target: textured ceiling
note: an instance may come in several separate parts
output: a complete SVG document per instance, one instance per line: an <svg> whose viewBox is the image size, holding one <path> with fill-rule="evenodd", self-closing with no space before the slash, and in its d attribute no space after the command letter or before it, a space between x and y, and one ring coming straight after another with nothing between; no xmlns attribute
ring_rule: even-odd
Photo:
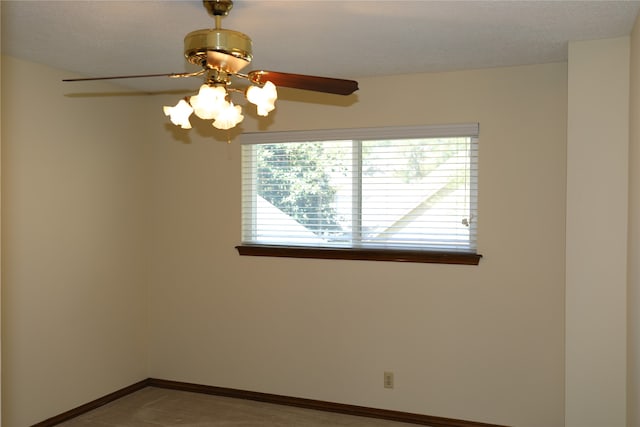
<svg viewBox="0 0 640 427"><path fill-rule="evenodd" d="M243 32L253 39L254 61L248 68L347 78L505 66L566 61L568 41L617 37L629 34L640 9L640 1L333 1L260 1L236 0L231 15L223 20L223 27ZM214 27L213 19L207 14L199 0L179 1L4 1L0 3L2 10L2 53L45 64L77 74L91 76L194 71L183 59L182 45L185 34L197 29ZM155 91L198 86L194 83L164 78L119 80L120 84L140 90Z"/></svg>

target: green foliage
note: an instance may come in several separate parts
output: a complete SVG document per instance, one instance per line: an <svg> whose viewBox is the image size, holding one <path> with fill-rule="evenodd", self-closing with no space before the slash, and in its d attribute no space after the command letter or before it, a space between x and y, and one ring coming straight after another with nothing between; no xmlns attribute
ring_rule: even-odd
<svg viewBox="0 0 640 427"><path fill-rule="evenodd" d="M329 156L325 151L321 143L293 143L291 144L271 144L261 145L257 151L257 160L258 174L257 187L259 195L281 210L318 235L325 236L339 231L340 227L336 219L337 214L332 204L336 191L330 184L330 177L325 170Z"/></svg>

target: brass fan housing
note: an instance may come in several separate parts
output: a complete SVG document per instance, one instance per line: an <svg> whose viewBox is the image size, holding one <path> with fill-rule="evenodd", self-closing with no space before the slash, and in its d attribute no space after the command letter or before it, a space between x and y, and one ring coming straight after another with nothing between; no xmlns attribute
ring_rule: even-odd
<svg viewBox="0 0 640 427"><path fill-rule="evenodd" d="M252 59L252 41L248 36L240 32L223 29L204 29L191 32L185 36L184 43L184 53L187 60L191 63L201 66L205 68L214 69L228 73L236 73L249 64Z"/></svg>

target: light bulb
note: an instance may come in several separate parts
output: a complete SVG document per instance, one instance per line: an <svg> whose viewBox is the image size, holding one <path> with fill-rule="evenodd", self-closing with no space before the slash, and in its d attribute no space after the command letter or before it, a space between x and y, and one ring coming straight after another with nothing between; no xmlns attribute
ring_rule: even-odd
<svg viewBox="0 0 640 427"><path fill-rule="evenodd" d="M248 101L256 105L258 115L263 116L267 116L269 112L275 108L275 102L277 99L277 92L276 87L271 81L267 81L262 88L255 86L250 86L245 93Z"/></svg>
<svg viewBox="0 0 640 427"><path fill-rule="evenodd" d="M233 103L229 103L228 107L220 111L212 125L218 129L226 130L232 128L241 122L245 118L242 114L242 110L241 106L234 106Z"/></svg>
<svg viewBox="0 0 640 427"><path fill-rule="evenodd" d="M165 115L170 117L171 122L176 125L184 129L191 129L191 125L189 121L189 117L194 111L192 107L182 98L174 107L168 106L164 106L163 109Z"/></svg>
<svg viewBox="0 0 640 427"><path fill-rule="evenodd" d="M229 104L226 100L227 93L225 88L222 86L210 86L204 83L200 88L198 95L190 96L190 103L193 108L196 115L202 119L206 120L215 119L220 111L228 107Z"/></svg>

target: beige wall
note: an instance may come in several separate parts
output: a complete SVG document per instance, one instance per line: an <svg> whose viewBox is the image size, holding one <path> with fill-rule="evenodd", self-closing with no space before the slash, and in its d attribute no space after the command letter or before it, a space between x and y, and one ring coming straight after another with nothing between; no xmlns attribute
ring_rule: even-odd
<svg viewBox="0 0 640 427"><path fill-rule="evenodd" d="M629 106L629 37L614 39L569 43L567 206L566 319L566 427L626 426L626 390L627 322L626 311L627 267Z"/></svg>
<svg viewBox="0 0 640 427"><path fill-rule="evenodd" d="M2 294L2 249L1 226L0 229L0 384L2 384L2 334ZM2 104L0 101L0 183L1 184L2 169L1 165L2 141ZM2 387L0 386L0 424L2 423ZM2 190L0 185L0 224L2 223ZM0 54L0 83L2 80L2 57ZM0 87L0 100L2 99L2 95L1 84ZM0 6L0 28L1 26L1 13L2 9Z"/></svg>
<svg viewBox="0 0 640 427"><path fill-rule="evenodd" d="M64 96L80 88L63 85L60 80L69 75L43 66L2 57L2 238L3 250L2 327L2 426L23 427L53 416L140 380L146 378L146 249L145 211L144 128L136 124L144 103L134 97L74 97ZM82 92L113 92L113 88L102 84L86 84Z"/></svg>
<svg viewBox="0 0 640 427"><path fill-rule="evenodd" d="M149 374L154 377L457 418L529 427L564 425L564 323L565 193L567 88L566 63L486 70L362 79L356 102L352 106L329 105L349 102L329 96L291 98L302 95L283 90L269 130L471 122L480 122L480 186L479 251L485 256L478 267L355 261L340 261L239 257L234 248L240 240L240 145L216 141L208 127L195 127L189 134L167 129L159 109L149 128L154 142L151 159L153 229L151 246ZM385 370L395 372L396 389L383 389L382 376ZM265 126L248 117L243 127L249 131Z"/></svg>
<svg viewBox="0 0 640 427"><path fill-rule="evenodd" d="M2 265L1 261L2 257L2 249L1 226L0 228L0 385L2 384L2 332L2 282ZM2 138L2 107L0 102L0 183L1 185L2 166L1 168ZM0 386L0 425L2 422L2 387ZM0 185L0 225L2 222L2 190ZM2 57L0 54L0 83L2 80ZM2 99L2 95L1 84L0 87L0 100ZM1 13L2 9L0 6L0 28L1 26Z"/></svg>
<svg viewBox="0 0 640 427"><path fill-rule="evenodd" d="M640 261L640 226L636 219L640 217L640 14L636 21L635 27L631 36L630 101L630 145L629 168L630 172L629 189L629 242L628 265L629 270L628 307L629 345L628 360L628 417L627 426L632 427L640 427Z"/></svg>

